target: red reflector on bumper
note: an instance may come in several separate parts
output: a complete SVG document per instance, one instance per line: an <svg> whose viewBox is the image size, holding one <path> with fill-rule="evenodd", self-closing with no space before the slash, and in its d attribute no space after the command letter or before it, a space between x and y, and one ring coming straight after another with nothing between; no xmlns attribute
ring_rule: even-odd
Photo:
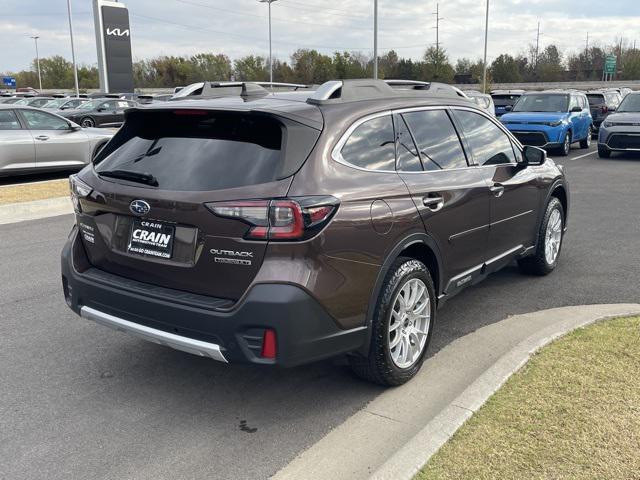
<svg viewBox="0 0 640 480"><path fill-rule="evenodd" d="M276 335L274 330L268 329L264 331L263 338L261 354L262 358L272 359L276 359Z"/></svg>

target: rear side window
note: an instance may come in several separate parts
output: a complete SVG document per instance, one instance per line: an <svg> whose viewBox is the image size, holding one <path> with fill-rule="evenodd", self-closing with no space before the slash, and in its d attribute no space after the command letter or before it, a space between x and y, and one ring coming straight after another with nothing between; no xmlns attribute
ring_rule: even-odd
<svg viewBox="0 0 640 480"><path fill-rule="evenodd" d="M394 116L394 122L396 129L397 171L421 171L423 170L419 154L410 132L406 125L405 120L399 115Z"/></svg>
<svg viewBox="0 0 640 480"><path fill-rule="evenodd" d="M14 112L10 110L0 110L0 130L17 130L21 129L20 124Z"/></svg>
<svg viewBox="0 0 640 480"><path fill-rule="evenodd" d="M447 113L443 110L426 110L402 114L416 139L425 171L443 170L467 167L467 162L457 134Z"/></svg>
<svg viewBox="0 0 640 480"><path fill-rule="evenodd" d="M395 171L395 146L394 129L391 115L380 116L364 122L357 127L348 138L341 151L341 155L344 161L352 165L362 168L372 170Z"/></svg>
<svg viewBox="0 0 640 480"><path fill-rule="evenodd" d="M97 159L96 171L123 170L152 174L157 180L159 189L186 191L205 191L265 183L290 176L302 165L317 138L316 131L307 127L315 135L310 135L306 152L297 152L295 165L286 162L283 152L283 124L273 117L256 115L224 112L186 111L139 112L130 116L122 129ZM307 140L307 133L301 130L291 133L299 139ZM299 148L298 140L295 148Z"/></svg>
<svg viewBox="0 0 640 480"><path fill-rule="evenodd" d="M481 115L474 112L462 110L455 110L455 116L460 124L466 140L470 148L474 158L479 165L493 165L511 163L515 163L515 158L512 144L508 136L501 129L488 119Z"/></svg>

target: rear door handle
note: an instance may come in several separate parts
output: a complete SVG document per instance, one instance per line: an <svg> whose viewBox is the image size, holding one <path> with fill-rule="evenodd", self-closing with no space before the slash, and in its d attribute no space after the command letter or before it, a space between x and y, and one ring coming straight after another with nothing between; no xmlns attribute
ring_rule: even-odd
<svg viewBox="0 0 640 480"><path fill-rule="evenodd" d="M42 141L46 141L50 138L48 136L44 135L39 135L41 136L34 137L38 140Z"/></svg>
<svg viewBox="0 0 640 480"><path fill-rule="evenodd" d="M504 194L505 188L503 185L499 184L494 184L494 185L490 187L490 190L493 195L498 198L502 196Z"/></svg>
<svg viewBox="0 0 640 480"><path fill-rule="evenodd" d="M437 194L433 194L429 196L423 197L422 201L424 206L428 207L432 211L437 211L441 209L444 205L444 198Z"/></svg>

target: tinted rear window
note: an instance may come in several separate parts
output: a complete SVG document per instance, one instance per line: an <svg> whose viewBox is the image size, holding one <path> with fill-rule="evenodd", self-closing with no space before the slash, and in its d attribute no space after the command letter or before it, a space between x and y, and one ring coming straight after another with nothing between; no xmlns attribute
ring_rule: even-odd
<svg viewBox="0 0 640 480"><path fill-rule="evenodd" d="M600 105L605 103L605 99L603 94L587 94L587 98L589 102L590 105Z"/></svg>
<svg viewBox="0 0 640 480"><path fill-rule="evenodd" d="M96 171L124 170L151 174L158 180L158 188L169 190L204 191L266 183L283 177L283 156L282 151L283 125L273 117L233 113L200 111L197 115L193 111L163 112L148 114L132 115L114 140L97 159Z"/></svg>
<svg viewBox="0 0 640 480"><path fill-rule="evenodd" d="M521 95L493 95L494 104L497 106L513 106L520 96Z"/></svg>

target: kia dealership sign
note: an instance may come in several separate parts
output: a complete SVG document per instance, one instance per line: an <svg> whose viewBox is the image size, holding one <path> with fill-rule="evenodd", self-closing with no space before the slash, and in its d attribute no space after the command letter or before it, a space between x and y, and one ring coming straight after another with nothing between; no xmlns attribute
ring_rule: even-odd
<svg viewBox="0 0 640 480"><path fill-rule="evenodd" d="M133 74L129 19L128 10L124 4L116 1L106 0L93 0L94 17L97 43L100 84L100 89L105 92L112 93L118 93L133 92L134 88L133 81Z"/></svg>

